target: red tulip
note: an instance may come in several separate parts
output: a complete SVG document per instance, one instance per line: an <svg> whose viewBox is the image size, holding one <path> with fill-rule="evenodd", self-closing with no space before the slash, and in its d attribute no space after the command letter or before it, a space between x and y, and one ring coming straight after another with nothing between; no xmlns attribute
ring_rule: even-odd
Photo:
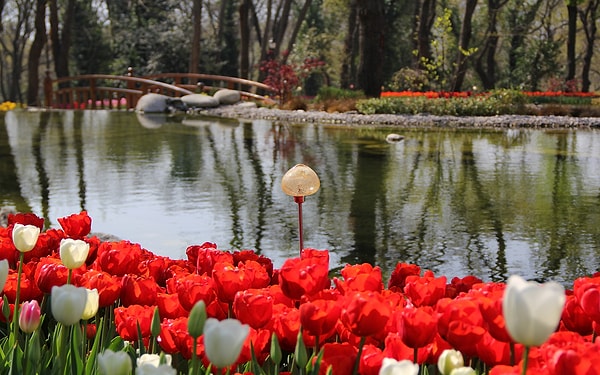
<svg viewBox="0 0 600 375"><path fill-rule="evenodd" d="M347 296L344 307L341 314L341 322L355 335L361 337L365 337L378 334L385 328L392 313L391 308L380 293L372 292L355 292Z"/></svg>
<svg viewBox="0 0 600 375"><path fill-rule="evenodd" d="M181 305L179 301L178 294L170 294L158 292L156 300L157 306L159 308L159 312L161 319L174 319L189 315L188 314L188 311L184 309Z"/></svg>
<svg viewBox="0 0 600 375"><path fill-rule="evenodd" d="M273 299L261 289L248 289L237 293L234 299L233 306L233 311L237 319L255 329L259 329L263 327L269 322L271 321L273 313Z"/></svg>
<svg viewBox="0 0 600 375"><path fill-rule="evenodd" d="M83 239L90 233L91 229L91 224L92 220L86 211L82 211L81 213L77 214L73 214L66 217L60 218L57 219L62 228L68 237L74 239Z"/></svg>
<svg viewBox="0 0 600 375"><path fill-rule="evenodd" d="M402 263L398 263L395 268L392 272L388 284L388 288L393 290L397 289L403 292L406 282L406 278L409 276L420 276L421 270L419 266L412 264Z"/></svg>
<svg viewBox="0 0 600 375"><path fill-rule="evenodd" d="M8 227L17 223L25 225L34 225L42 230L44 226L44 219L32 213L17 213L15 214L9 214L7 220Z"/></svg>
<svg viewBox="0 0 600 375"><path fill-rule="evenodd" d="M298 335L300 328L300 314L298 309L288 307L281 304L273 305L273 330L276 334L279 341L280 346L283 351L293 352L295 348Z"/></svg>
<svg viewBox="0 0 600 375"><path fill-rule="evenodd" d="M19 301L36 300L41 301L43 296L42 291L38 288L36 283L33 280L33 275L30 275L29 271L25 271L30 266L35 266L35 264L32 263L24 265L24 270L21 280L20 287L21 287ZM9 270L9 272L4 289L4 293L8 299L10 303L14 303L16 298L17 283L18 275L16 271Z"/></svg>
<svg viewBox="0 0 600 375"><path fill-rule="evenodd" d="M113 305L120 296L121 292L122 281L120 277L114 277L106 272L95 270L89 270L83 274L80 280L80 286L83 286L89 289L97 289L99 294L99 307L101 308Z"/></svg>
<svg viewBox="0 0 600 375"><path fill-rule="evenodd" d="M211 276L214 264L221 262L233 264L233 257L230 253L218 250L216 244L205 242L204 244L191 246L186 249L186 254L190 262L196 266L196 274L207 274Z"/></svg>
<svg viewBox="0 0 600 375"><path fill-rule="evenodd" d="M323 289L330 283L328 273L328 266L323 262L321 258L313 257L304 259L292 258L285 261L279 271L279 283L284 294L294 300L298 300L304 295L313 295Z"/></svg>
<svg viewBox="0 0 600 375"><path fill-rule="evenodd" d="M166 353L171 354L181 353L182 356L187 360L191 359L192 353L193 338L188 333L188 317L180 317L175 319L164 319L161 324L161 329L158 341L160 346Z"/></svg>
<svg viewBox="0 0 600 375"><path fill-rule="evenodd" d="M142 275L147 274L148 270L143 265L140 260L144 258L144 253L140 245L132 243L128 241L121 241L119 242L105 242L101 243L97 251L97 257L94 263L96 269L104 271L114 276L123 276L127 274Z"/></svg>
<svg viewBox="0 0 600 375"><path fill-rule="evenodd" d="M191 274L176 279L176 289L180 304L186 310L190 311L197 301L203 300L207 306L216 298L215 287L213 279L209 276L205 274L201 275L195 274Z"/></svg>
<svg viewBox="0 0 600 375"><path fill-rule="evenodd" d="M138 340L138 323L141 331L142 338L149 338L151 333L151 324L154 313L154 307L150 306L131 305L127 307L119 307L114 309L114 311L116 330L120 337L127 341L134 341Z"/></svg>
<svg viewBox="0 0 600 375"><path fill-rule="evenodd" d="M232 253L233 259L232 264L245 263L250 260L254 261L261 265L261 266L266 272L270 279L273 275L273 265L272 260L262 255L258 254L252 250L244 250L240 251L236 251Z"/></svg>
<svg viewBox="0 0 600 375"><path fill-rule="evenodd" d="M344 281L334 278L337 290L338 288L342 294L352 291L368 291L381 292L383 289L382 273L380 267L374 267L371 265L366 263L359 265L346 265L340 272Z"/></svg>
<svg viewBox="0 0 600 375"><path fill-rule="evenodd" d="M126 275L122 278L121 295L121 302L123 306L137 305L150 306L156 305L157 294L159 290L159 288L154 279L150 278L141 277L133 275Z"/></svg>
<svg viewBox="0 0 600 375"><path fill-rule="evenodd" d="M477 355L476 346L483 336L486 331L483 327L484 323L478 304L473 299L462 298L449 301L445 300L438 304L438 308L441 313L438 323L438 334L457 350L467 357L474 357Z"/></svg>
<svg viewBox="0 0 600 375"><path fill-rule="evenodd" d="M437 278L434 277L432 273L428 270L423 277L413 276L408 276L405 281L406 283L404 291L409 300L417 307L426 305L431 306L435 305L437 301L445 296L446 290L446 277L444 276Z"/></svg>
<svg viewBox="0 0 600 375"><path fill-rule="evenodd" d="M254 347L254 355L258 363L262 366L270 353L270 346L271 332L270 330L262 329L257 330L253 328L250 328L248 336L245 341L238 359L236 363L240 366L252 361L252 353L251 348Z"/></svg>
<svg viewBox="0 0 600 375"><path fill-rule="evenodd" d="M437 332L437 316L434 310L429 306L424 306L422 307L405 307L400 313L400 318L398 321L398 332L401 336L403 342L410 348L416 349L424 347L433 342L435 336Z"/></svg>
<svg viewBox="0 0 600 375"><path fill-rule="evenodd" d="M378 375L384 358L385 357L381 349L374 345L364 345L359 365L359 373L362 375Z"/></svg>
<svg viewBox="0 0 600 375"><path fill-rule="evenodd" d="M576 332L583 336L591 335L593 332L593 322L580 305L574 295L568 295L565 304L562 314L561 321L562 326L567 330Z"/></svg>
<svg viewBox="0 0 600 375"><path fill-rule="evenodd" d="M34 260L38 260L51 255L58 250L61 240L65 237L61 231L54 229L49 229L46 231L39 234L35 247L30 251L24 254L24 261L27 262Z"/></svg>
<svg viewBox="0 0 600 375"><path fill-rule="evenodd" d="M60 286L66 284L67 282L69 270L64 266L60 259L47 257L40 260L40 261L37 265L34 278L37 286L44 294L50 294L53 286Z"/></svg>
<svg viewBox="0 0 600 375"><path fill-rule="evenodd" d="M216 289L218 299L223 302L232 303L237 292L245 290L250 288L254 281L254 274L253 270L248 270L242 263L237 267L230 263L220 262L214 265L212 275Z"/></svg>
<svg viewBox="0 0 600 375"><path fill-rule="evenodd" d="M357 348L350 344L346 343L327 343L323 345L323 355L319 370L319 375L326 375L328 367L332 366L332 374L352 374L358 352ZM312 361L316 361L316 357Z"/></svg>
<svg viewBox="0 0 600 375"><path fill-rule="evenodd" d="M14 268L17 262L18 256L18 252L16 248L13 243L12 239L7 228L0 227L0 259L7 259L8 263L9 263L9 267Z"/></svg>
<svg viewBox="0 0 600 375"><path fill-rule="evenodd" d="M329 336L333 334L342 310L341 304L335 300L316 299L316 300L311 301L301 304L300 309L300 320L302 328L310 335L314 336L318 336L320 340L326 340Z"/></svg>

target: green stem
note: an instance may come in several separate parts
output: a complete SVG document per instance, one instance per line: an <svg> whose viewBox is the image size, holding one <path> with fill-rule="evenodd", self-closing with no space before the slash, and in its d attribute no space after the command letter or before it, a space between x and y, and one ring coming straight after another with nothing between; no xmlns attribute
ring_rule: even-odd
<svg viewBox="0 0 600 375"><path fill-rule="evenodd" d="M12 321L13 327L13 331L15 342L18 342L19 326L18 328L19 305L20 301L21 281L23 264L24 258L24 253L19 251L19 260L18 269L17 284L16 295L15 299L13 317Z"/></svg>
<svg viewBox="0 0 600 375"><path fill-rule="evenodd" d="M67 284L71 284L72 275L73 271L72 269L69 269L68 272Z"/></svg>
<svg viewBox="0 0 600 375"><path fill-rule="evenodd" d="M362 336L360 340L357 357L355 361L353 372L353 375L357 375L358 373L359 366L362 353L366 340L367 337L366 336Z"/></svg>
<svg viewBox="0 0 600 375"><path fill-rule="evenodd" d="M521 373L522 375L526 375L528 363L528 360L530 348L529 346L525 346L524 352L523 355L523 364Z"/></svg>
<svg viewBox="0 0 600 375"><path fill-rule="evenodd" d="M197 338L193 338L193 341L192 346L193 344L192 351L192 375L194 375L198 374L199 367L197 361Z"/></svg>
<svg viewBox="0 0 600 375"><path fill-rule="evenodd" d="M418 348L413 348L413 363L417 364L418 362Z"/></svg>
<svg viewBox="0 0 600 375"><path fill-rule="evenodd" d="M510 342L509 344L510 352L510 365L513 366L515 365L515 346L514 342Z"/></svg>

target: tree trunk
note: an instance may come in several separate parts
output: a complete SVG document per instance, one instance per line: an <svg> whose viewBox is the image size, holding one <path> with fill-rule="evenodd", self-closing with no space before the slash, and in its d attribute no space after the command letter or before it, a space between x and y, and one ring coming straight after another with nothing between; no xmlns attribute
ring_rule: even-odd
<svg viewBox="0 0 600 375"><path fill-rule="evenodd" d="M460 91L464 80L467 68L467 60L469 56L468 52L470 40L472 35L472 18L477 4L477 0L467 0L466 2L465 13L462 24L459 40L459 49L456 62L456 71L454 83L451 91Z"/></svg>
<svg viewBox="0 0 600 375"><path fill-rule="evenodd" d="M416 20L416 52L417 50L415 65L420 68L423 68L423 59L429 60L432 58L431 45L431 30L435 19L436 11L436 0L423 0L418 16L418 20Z"/></svg>
<svg viewBox="0 0 600 375"><path fill-rule="evenodd" d="M3 32L4 29L2 19L3 21L3 12L5 4L6 3L5 0L0 0L0 33Z"/></svg>
<svg viewBox="0 0 600 375"><path fill-rule="evenodd" d="M495 57L499 39L497 27L498 14L502 7L507 4L508 0L498 1L500 0L488 0L488 11L487 16L488 24L485 36L485 40L483 48L481 48L477 56L475 64L475 69L482 82L484 90L491 90L495 88L496 84L496 62Z"/></svg>
<svg viewBox="0 0 600 375"><path fill-rule="evenodd" d="M576 69L576 52L575 54L576 46L577 24L577 15L578 11L577 6L577 0L567 0L568 21L567 44L567 74L565 78L566 82L572 81L575 79Z"/></svg>
<svg viewBox="0 0 600 375"><path fill-rule="evenodd" d="M369 97L379 97L383 80L382 76L384 60L384 38L385 32L384 4L383 0L358 0L358 15L360 26L359 40L360 56L360 60L358 72L358 80L359 88Z"/></svg>
<svg viewBox="0 0 600 375"><path fill-rule="evenodd" d="M242 0L239 7L239 14L240 22L239 20L240 32L240 77L248 80L249 74L249 59L250 37L249 14L249 4L250 0Z"/></svg>
<svg viewBox="0 0 600 375"><path fill-rule="evenodd" d="M582 83L581 92L589 92L591 83L589 75L590 73L592 60L594 52L594 47L597 30L596 21L596 17L600 4L600 0L589 0L585 10L580 13L580 17L583 24L584 34L586 38L586 47L583 60L582 73Z"/></svg>
<svg viewBox="0 0 600 375"><path fill-rule="evenodd" d="M297 36L308 11L312 3L312 0L306 0L296 20L296 24L288 42L287 53L283 56L282 61L283 64L287 63L287 58L288 60L289 55L292 51L297 38Z"/></svg>
<svg viewBox="0 0 600 375"><path fill-rule="evenodd" d="M519 61L519 51L523 45L528 31L543 0L536 0L528 9L524 10L523 16L519 17L518 10L514 10L509 21L510 32L512 36L510 39L510 44L508 52L509 60L509 72L512 72L516 70Z"/></svg>
<svg viewBox="0 0 600 375"><path fill-rule="evenodd" d="M201 35L202 27L201 29L202 9L202 0L193 0L192 18L193 26L193 30L189 70L190 73L199 73L200 59L201 39Z"/></svg>
<svg viewBox="0 0 600 375"><path fill-rule="evenodd" d="M357 34L358 30L357 25L357 0L350 0L348 21L347 23L348 27L344 43L344 53L341 72L341 87L344 88L349 89L355 86L356 78L356 66L355 62L356 56L358 35Z"/></svg>
<svg viewBox="0 0 600 375"><path fill-rule="evenodd" d="M46 9L46 4L47 0L37 0L36 5L34 25L35 25L35 36L30 48L28 64L28 80L27 103L30 106L36 106L40 105L38 96L39 88L39 65L42 52L47 40L45 23Z"/></svg>
<svg viewBox="0 0 600 375"><path fill-rule="evenodd" d="M62 28L59 20L57 0L49 0L50 10L50 36L52 44L52 48L55 67L56 78L69 76L69 52L71 44L71 33L72 35L71 24L75 6L75 0L68 0L66 10L63 17L62 24Z"/></svg>

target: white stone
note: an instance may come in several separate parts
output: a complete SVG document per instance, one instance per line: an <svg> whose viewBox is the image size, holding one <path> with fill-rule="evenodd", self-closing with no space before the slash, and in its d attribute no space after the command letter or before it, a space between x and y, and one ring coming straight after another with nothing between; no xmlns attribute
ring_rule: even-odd
<svg viewBox="0 0 600 375"><path fill-rule="evenodd" d="M241 95L239 91L230 89L219 89L213 96L214 98L218 100L221 105L228 105L238 103L241 99Z"/></svg>
<svg viewBox="0 0 600 375"><path fill-rule="evenodd" d="M151 113L156 113L165 112L168 108L167 104L168 96L160 94L153 93L149 93L140 97L137 103L136 107L136 111L140 112Z"/></svg>
<svg viewBox="0 0 600 375"><path fill-rule="evenodd" d="M216 107L220 105L219 100L213 97L207 95L201 94L192 94L186 95L181 97L181 101L186 104L190 108L199 108Z"/></svg>

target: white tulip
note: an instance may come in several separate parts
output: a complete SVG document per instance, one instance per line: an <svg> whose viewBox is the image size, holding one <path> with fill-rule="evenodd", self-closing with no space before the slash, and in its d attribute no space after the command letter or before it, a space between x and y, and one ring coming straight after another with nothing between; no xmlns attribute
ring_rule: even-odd
<svg viewBox="0 0 600 375"><path fill-rule="evenodd" d="M165 363L161 364L161 356L156 354L144 354L137 359L137 365L135 373L137 375L176 375L176 371L171 365L172 360L172 356L168 354L164 355L163 356Z"/></svg>
<svg viewBox="0 0 600 375"><path fill-rule="evenodd" d="M9 270L9 265L7 259L2 259L4 260L0 260L0 293L2 292L6 283Z"/></svg>
<svg viewBox="0 0 600 375"><path fill-rule="evenodd" d="M454 369L460 368L464 366L464 359L461 353L454 349L445 349L442 353L438 359L438 369L442 375L450 375Z"/></svg>
<svg viewBox="0 0 600 375"><path fill-rule="evenodd" d="M204 334L204 342L206 355L211 363L218 368L225 368L235 363L239 357L244 343L249 333L249 326L235 319L225 319L221 321L214 318L208 318L205 323L203 332Z"/></svg>
<svg viewBox="0 0 600 375"><path fill-rule="evenodd" d="M64 325L69 326L76 324L82 317L86 305L87 295L87 290L83 287L76 287L70 284L66 284L61 286L53 286L51 292L51 308L52 314L56 320Z"/></svg>
<svg viewBox="0 0 600 375"><path fill-rule="evenodd" d="M456 368L451 371L450 375L477 375L476 371L473 368L469 367L458 367L460 368Z"/></svg>
<svg viewBox="0 0 600 375"><path fill-rule="evenodd" d="M99 354L97 358L99 370L100 375L130 375L132 370L132 362L130 357L128 353L124 351L115 352L107 348L105 351Z"/></svg>
<svg viewBox="0 0 600 375"><path fill-rule="evenodd" d="M508 279L503 298L503 314L505 319L507 331L514 341L529 347L542 345L557 328L560 321L566 298L563 286L555 282L549 282L542 284L532 281L527 281L519 276L513 275Z"/></svg>
<svg viewBox="0 0 600 375"><path fill-rule="evenodd" d="M13 227L12 233L12 237L13 243L17 250L21 252L28 252L32 250L35 246L40 233L40 228L36 226L32 225L25 225L17 223Z"/></svg>
<svg viewBox="0 0 600 375"><path fill-rule="evenodd" d="M398 361L392 358L383 358L382 365L379 371L378 375L417 375L419 372L419 365L414 363L409 360L404 360Z"/></svg>
<svg viewBox="0 0 600 375"><path fill-rule="evenodd" d="M84 264L87 259L89 251L89 244L82 240L76 240L69 238L65 239L62 239L60 245L60 257L63 264L69 269L75 269L80 267Z"/></svg>
<svg viewBox="0 0 600 375"><path fill-rule="evenodd" d="M86 289L87 295L86 304L81 319L86 320L90 319L95 316L99 308L99 294L97 289Z"/></svg>

